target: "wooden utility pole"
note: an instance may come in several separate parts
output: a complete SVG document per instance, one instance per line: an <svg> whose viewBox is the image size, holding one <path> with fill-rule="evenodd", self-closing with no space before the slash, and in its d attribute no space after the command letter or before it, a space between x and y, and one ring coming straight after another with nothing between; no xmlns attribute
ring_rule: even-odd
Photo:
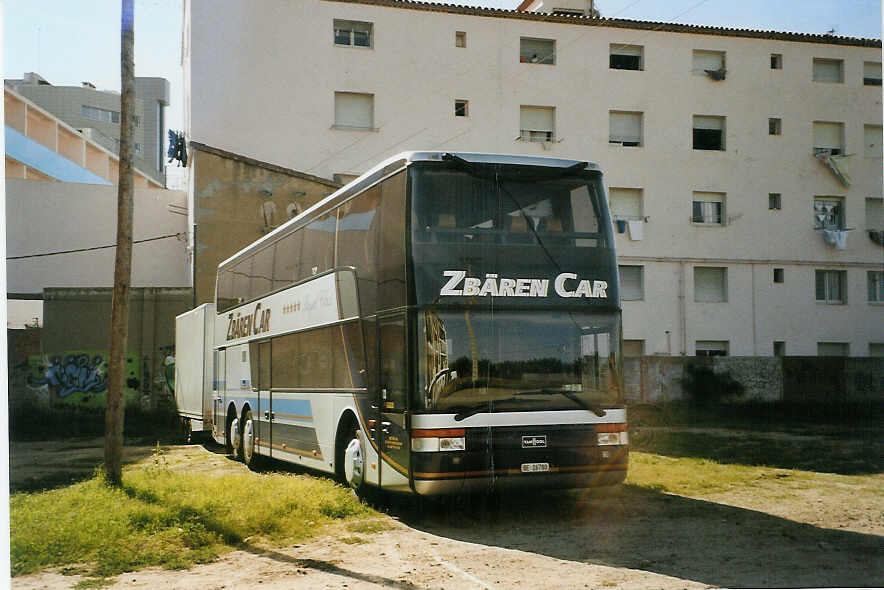
<svg viewBox="0 0 884 590"><path fill-rule="evenodd" d="M121 479L124 417L125 413L125 368L131 276L134 179L133 177L133 135L135 114L134 53L134 13L133 0L121 0L121 123L119 165L117 232L111 324L110 332L109 369L105 423L105 467L107 480L110 484L118 486L122 483Z"/></svg>

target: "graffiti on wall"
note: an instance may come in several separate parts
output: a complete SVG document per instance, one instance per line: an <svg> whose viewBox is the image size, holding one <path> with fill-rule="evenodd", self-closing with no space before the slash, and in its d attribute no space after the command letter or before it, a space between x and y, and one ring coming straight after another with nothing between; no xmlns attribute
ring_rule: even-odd
<svg viewBox="0 0 884 590"><path fill-rule="evenodd" d="M30 369L26 384L31 387L47 387L54 403L61 402L67 404L89 406L105 406L108 374L108 351L92 351L80 350L29 357L28 362ZM128 401L136 401L139 396L139 388L141 384L141 370L138 360L138 354L129 352L126 357L125 396Z"/></svg>

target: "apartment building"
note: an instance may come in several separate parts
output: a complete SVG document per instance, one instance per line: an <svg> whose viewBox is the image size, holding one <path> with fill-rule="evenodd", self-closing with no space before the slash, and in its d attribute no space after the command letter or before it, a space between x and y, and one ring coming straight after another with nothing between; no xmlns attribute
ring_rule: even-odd
<svg viewBox="0 0 884 590"><path fill-rule="evenodd" d="M321 177L347 179L396 152L415 149L494 152L586 159L601 165L616 223L626 355L825 355L884 356L884 248L883 244L881 40L596 18L591 2L529 0L508 11L398 0L185 1L183 54L188 135L193 141Z"/></svg>
<svg viewBox="0 0 884 590"><path fill-rule="evenodd" d="M119 155L120 123L120 93L97 89L92 83L84 82L79 86L55 86L35 72L28 72L20 79L6 79L4 85L38 105L77 130L82 134L114 153ZM170 83L162 77L135 77L135 106L136 116L134 134L135 165L159 183L165 185L165 172L163 147L165 119L165 107L169 105Z"/></svg>

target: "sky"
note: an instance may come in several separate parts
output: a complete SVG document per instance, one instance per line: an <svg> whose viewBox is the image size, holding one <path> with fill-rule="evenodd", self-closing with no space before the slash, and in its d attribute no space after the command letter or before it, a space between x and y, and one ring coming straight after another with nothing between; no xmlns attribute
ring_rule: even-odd
<svg viewBox="0 0 884 590"><path fill-rule="evenodd" d="M86 80L101 89L120 90L119 49L120 0L0 0L3 7L4 78L20 78L25 71L36 71L54 85L77 85ZM881 39L881 0L597 0L596 6L604 17L821 34L834 29L836 35ZM180 64L182 0L135 0L135 76L159 76L170 80L171 92L167 118L169 128L180 129L183 124L182 70ZM455 2L466 5L513 9L519 0L466 1Z"/></svg>

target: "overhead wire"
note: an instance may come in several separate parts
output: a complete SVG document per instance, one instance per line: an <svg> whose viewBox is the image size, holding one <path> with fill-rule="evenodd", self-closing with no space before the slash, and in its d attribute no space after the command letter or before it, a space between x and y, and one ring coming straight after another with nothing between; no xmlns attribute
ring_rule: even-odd
<svg viewBox="0 0 884 590"><path fill-rule="evenodd" d="M51 252L6 257L6 260L18 260L58 255L78 253L94 251L113 248L117 247L117 244L107 245ZM133 240L133 245L143 243L173 238L183 239L184 233L180 232L173 234L169 234L138 240Z"/></svg>

